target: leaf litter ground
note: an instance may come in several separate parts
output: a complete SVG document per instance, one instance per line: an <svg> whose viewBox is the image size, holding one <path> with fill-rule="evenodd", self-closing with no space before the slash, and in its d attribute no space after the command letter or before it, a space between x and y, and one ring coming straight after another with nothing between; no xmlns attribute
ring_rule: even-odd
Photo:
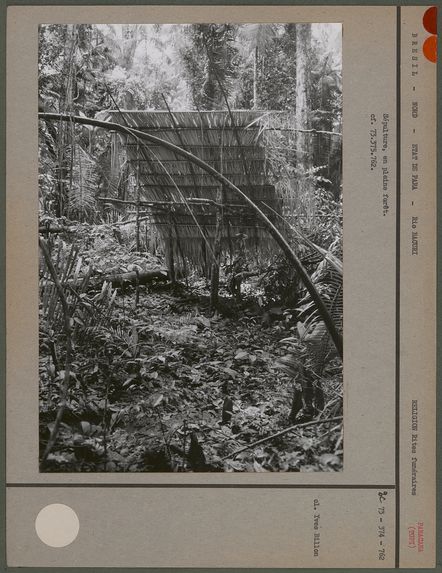
<svg viewBox="0 0 442 573"><path fill-rule="evenodd" d="M270 471L339 471L342 467L342 429L340 424L313 426L291 432L232 456L233 452L290 426L289 419L294 382L276 366L276 360L288 352L281 340L291 334L290 326L281 320L267 327L253 305L243 304L235 309L226 305L226 315L209 313L207 297L196 291L176 294L151 290L140 292L138 306L134 308L134 292L118 296L114 324L85 334L81 342L77 342L73 373L74 385L57 444L48 458L48 471L108 471L112 472L181 471L265 472ZM40 435L43 448L51 429L57 406L57 395L49 376L50 357L42 353L40 359L41 397ZM324 389L328 403L341 402L340 374L326 374ZM204 464L197 466L189 455L192 433L203 450ZM223 423L223 407L227 399L231 400L232 416L228 423Z"/></svg>

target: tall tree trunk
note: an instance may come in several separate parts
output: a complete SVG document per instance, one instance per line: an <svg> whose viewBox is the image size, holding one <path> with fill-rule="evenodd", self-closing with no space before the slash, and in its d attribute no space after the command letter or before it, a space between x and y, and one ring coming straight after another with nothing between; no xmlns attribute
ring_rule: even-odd
<svg viewBox="0 0 442 573"><path fill-rule="evenodd" d="M56 213L58 217L68 214L68 187L66 181L69 179L72 184L72 168L74 144L73 137L74 129L73 124L67 124L60 121L57 151L58 155L57 159L58 167L57 196L57 200ZM76 86L75 54L77 39L77 30L75 25L70 24L66 26L65 49L65 55L63 65L64 87L64 92L61 97L59 106L62 113L72 113ZM69 144L71 144L71 150L70 154L67 152Z"/></svg>
<svg viewBox="0 0 442 573"><path fill-rule="evenodd" d="M300 24L297 30L296 39L296 108L295 112L296 130L305 130L310 128L310 123L309 119L311 107L310 89L311 79L311 72L309 66L309 56L311 49L311 24ZM308 135L299 131L296 131L296 153L298 176L298 196L306 210L307 219L311 219L313 208L313 191L311 183L306 177L306 174L312 166L312 158L310 153Z"/></svg>
<svg viewBox="0 0 442 573"><path fill-rule="evenodd" d="M308 127L308 114L310 103L310 71L308 65L308 58L311 47L311 24L300 24L296 36L296 111L297 129L303 129Z"/></svg>

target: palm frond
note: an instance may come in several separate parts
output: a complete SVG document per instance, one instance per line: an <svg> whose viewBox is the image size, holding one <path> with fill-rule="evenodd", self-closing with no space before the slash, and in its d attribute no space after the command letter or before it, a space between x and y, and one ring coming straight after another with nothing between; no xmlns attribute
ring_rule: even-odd
<svg viewBox="0 0 442 573"><path fill-rule="evenodd" d="M74 335L80 330L97 328L103 325L107 325L110 319L116 295L116 291L110 283L104 282L101 291L95 294L89 295L88 291L93 271L92 267L86 264L79 254L79 248L76 244L69 245L60 238L53 244L50 255L55 271L65 293L66 300L70 311L70 315L74 322ZM41 311L50 328L56 331L61 328L64 317L62 305L55 284L52 279L44 258L40 258L40 279L39 283L40 305Z"/></svg>
<svg viewBox="0 0 442 573"><path fill-rule="evenodd" d="M96 201L95 197L97 192L99 178L94 161L89 156L79 145L75 145L72 173L72 184L68 192L68 208L70 214L81 219L82 216L91 216L94 212L96 208Z"/></svg>

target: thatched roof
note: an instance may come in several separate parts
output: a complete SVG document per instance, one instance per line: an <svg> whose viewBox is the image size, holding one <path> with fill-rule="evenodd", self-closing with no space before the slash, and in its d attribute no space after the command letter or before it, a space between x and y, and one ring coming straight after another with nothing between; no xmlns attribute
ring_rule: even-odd
<svg viewBox="0 0 442 573"><path fill-rule="evenodd" d="M277 213L281 212L282 205L270 180L265 148L262 141L262 126L259 121L264 112L252 111L203 111L199 112L137 111L108 111L107 115L110 120L127 125L169 141L199 157L217 170L238 187L261 208L263 201ZM138 178L141 194L141 200L155 202L150 208L153 221L163 239L170 242L178 257L185 256L199 266L207 256L206 247L213 244L216 224L218 182L199 167L159 145L147 144L143 151L134 139L127 138L123 143L129 161ZM239 234L246 235L246 246L265 251L273 249L273 242L251 208L241 198L230 191L226 191L223 198L224 210L224 223L222 231L222 249L235 250L235 236ZM206 237L205 246L202 231ZM272 216L268 208L266 214Z"/></svg>

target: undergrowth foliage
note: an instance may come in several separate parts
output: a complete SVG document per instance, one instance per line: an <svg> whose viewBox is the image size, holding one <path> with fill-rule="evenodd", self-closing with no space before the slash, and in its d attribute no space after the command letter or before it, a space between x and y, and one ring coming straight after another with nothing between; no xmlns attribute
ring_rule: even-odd
<svg viewBox="0 0 442 573"><path fill-rule="evenodd" d="M125 272L136 266L142 269L159 264L157 259L132 252L117 242L108 226L88 228L84 224L78 226L77 243L70 244L62 238L51 241L51 258L66 295L72 324L73 351L67 402L56 440L45 462L43 471L172 471L176 472L197 471L257 472L274 471L336 471L342 468L342 367L336 355L322 356L323 363L319 369L314 343L306 334L307 327L299 320L306 312L306 304L298 309L286 307L279 288L272 300L250 295L233 304L227 293L224 297L226 312L210 313L205 285L172 289L163 283L142 288L136 304L136 288L116 289L104 279L100 264L109 268L113 252L118 252L119 265L112 272ZM65 365L66 336L61 327L60 303L43 260L40 282L41 315L40 320L40 440L43 453L54 428L54 419L60 404ZM292 426L294 430L273 438L280 430ZM334 421L308 425L321 419Z"/></svg>

